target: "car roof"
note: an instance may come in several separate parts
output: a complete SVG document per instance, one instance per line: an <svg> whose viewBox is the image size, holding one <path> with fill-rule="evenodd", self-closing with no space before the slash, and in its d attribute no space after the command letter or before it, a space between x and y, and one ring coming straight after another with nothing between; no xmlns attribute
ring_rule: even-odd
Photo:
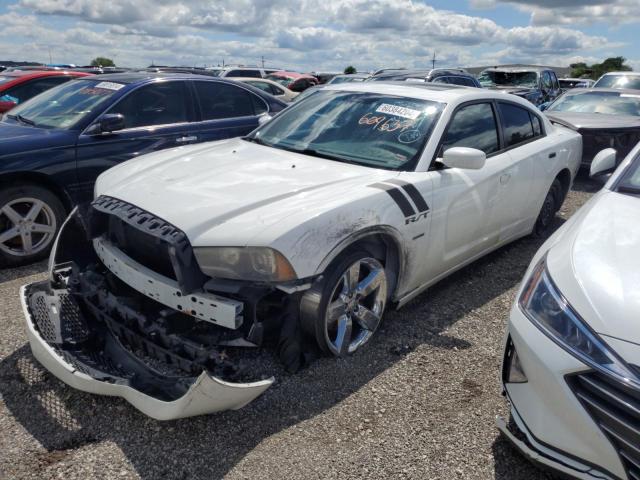
<svg viewBox="0 0 640 480"><path fill-rule="evenodd" d="M524 66L508 67L503 67L498 66L494 67L490 67L483 70L483 72L487 71L506 72L512 73L529 72L553 71L553 69L545 67L534 66L528 67Z"/></svg>
<svg viewBox="0 0 640 480"><path fill-rule="evenodd" d="M174 79L182 79L186 80L196 78L200 80L224 81L224 79L207 75L201 75L193 73L152 72L140 71L130 72L106 74L90 77L93 79L100 81L111 81L126 84L135 83L150 80L167 78Z"/></svg>
<svg viewBox="0 0 640 480"><path fill-rule="evenodd" d="M513 95L509 95L499 91L469 87L448 84L428 83L396 82L392 81L386 82L355 82L324 85L322 90L331 90L365 92L401 96L447 103L480 99L507 99L519 103L528 104L529 102Z"/></svg>
<svg viewBox="0 0 640 480"><path fill-rule="evenodd" d="M13 70L8 72L2 72L1 76L5 77L24 78L22 77L34 78L52 76L58 76L65 75L82 77L83 76L90 76L91 74L83 72L78 72L66 70Z"/></svg>

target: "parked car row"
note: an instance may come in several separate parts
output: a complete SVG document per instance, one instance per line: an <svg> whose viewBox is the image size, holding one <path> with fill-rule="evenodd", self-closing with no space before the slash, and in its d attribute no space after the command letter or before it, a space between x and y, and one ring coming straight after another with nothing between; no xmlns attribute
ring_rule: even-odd
<svg viewBox="0 0 640 480"><path fill-rule="evenodd" d="M104 75L58 73L40 76L65 82L29 99L21 97L0 121L0 260L3 267L43 258L51 250L48 279L23 286L20 293L31 350L41 364L68 385L95 394L120 396L152 418L166 420L243 407L267 390L275 381L263 367L245 359L260 348L271 349L288 372L296 372L319 354L344 357L361 350L374 337L388 308L399 308L442 279L488 253L527 235L546 238L581 165L595 177L611 176L602 191L544 243L532 262L510 314L501 378L513 421L497 420L498 427L517 448L540 465L577 478L640 478L640 382L635 321L640 287L636 203L640 194L640 95L629 73L602 82L610 87L577 88L562 92L556 74L546 69L487 69L478 80L460 69L382 71L372 76L334 75L321 86L315 76L282 71L239 76L236 66L206 75L185 67L157 67L143 71Z"/></svg>

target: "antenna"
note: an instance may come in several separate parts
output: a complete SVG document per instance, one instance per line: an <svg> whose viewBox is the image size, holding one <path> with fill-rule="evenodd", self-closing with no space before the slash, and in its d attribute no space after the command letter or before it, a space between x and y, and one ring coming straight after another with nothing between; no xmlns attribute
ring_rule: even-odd
<svg viewBox="0 0 640 480"><path fill-rule="evenodd" d="M434 50L433 54L432 65L432 69L435 69L436 57L436 51Z"/></svg>

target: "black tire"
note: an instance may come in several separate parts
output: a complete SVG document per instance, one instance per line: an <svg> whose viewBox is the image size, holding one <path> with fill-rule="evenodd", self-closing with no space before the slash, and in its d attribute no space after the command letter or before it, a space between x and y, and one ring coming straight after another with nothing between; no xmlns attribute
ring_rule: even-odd
<svg viewBox="0 0 640 480"><path fill-rule="evenodd" d="M38 185L32 184L23 184L0 189L0 247L0 267L11 267L35 262L44 258L49 254L54 240L66 216L65 208L59 198L49 190ZM40 206L40 212L33 210L35 217L29 224L28 214L35 205ZM22 217L20 225L15 223L15 213ZM5 237L18 231L22 232L11 238ZM31 249L28 248L28 243L23 242L26 237L31 244ZM43 225L48 225L47 232L39 230L44 230Z"/></svg>
<svg viewBox="0 0 640 480"><path fill-rule="evenodd" d="M368 342L375 332L383 316L387 298L387 277L383 264L366 251L355 251L345 255L334 262L322 279L304 294L301 300L301 310L300 315L303 331L314 338L319 348L326 354L336 356L342 356L352 353ZM375 269L376 275L383 275L377 280L381 283L369 296L354 297L350 303L345 303L345 315L356 315L355 311L362 312L366 309L375 314L377 322L369 315L367 324L368 328L364 328L363 321L357 316L351 317L349 332L349 342L341 342L345 348L338 347L331 340L331 333L326 321L327 309L331 300L335 301L335 296L339 283L347 273L348 269L356 263L360 263L360 275L368 277ZM361 286L363 278L356 283ZM355 346L352 351L348 348Z"/></svg>
<svg viewBox="0 0 640 480"><path fill-rule="evenodd" d="M560 181L556 178L553 182L546 196L535 224L531 235L535 238L545 238L550 234L556 214L560 208L563 200L563 189Z"/></svg>

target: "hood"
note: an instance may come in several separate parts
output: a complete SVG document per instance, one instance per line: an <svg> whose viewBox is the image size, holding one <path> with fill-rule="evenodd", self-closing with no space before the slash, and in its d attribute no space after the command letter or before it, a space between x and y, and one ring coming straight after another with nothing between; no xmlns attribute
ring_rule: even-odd
<svg viewBox="0 0 640 480"><path fill-rule="evenodd" d="M102 174L96 183L96 194L112 196L142 208L173 224L185 232L194 246L211 245L212 232L224 226L226 231L234 231L234 245L245 243L278 220L297 213L307 205L331 202L344 197L345 189L362 184L372 177L383 175L390 176L391 172L332 161L258 145L238 139L229 140L162 151L126 162Z"/></svg>
<svg viewBox="0 0 640 480"><path fill-rule="evenodd" d="M513 94L519 96L524 97L528 95L536 92L536 89L532 88L513 86L509 86L506 85L502 86L497 86L489 87L490 90L494 90L501 91L505 93Z"/></svg>
<svg viewBox="0 0 640 480"><path fill-rule="evenodd" d="M579 212L580 218L571 224L561 240L552 247L548 255L548 264L550 273L559 288L580 315L598 333L640 344L640 254L640 198L605 190L599 194Z"/></svg>
<svg viewBox="0 0 640 480"><path fill-rule="evenodd" d="M77 132L66 130L60 130L37 128L26 125L21 125L10 120L0 121L0 156L6 156L20 153L36 151L42 149L48 149L75 144L77 137Z"/></svg>
<svg viewBox="0 0 640 480"><path fill-rule="evenodd" d="M559 123L573 129L613 129L636 128L640 128L640 117L635 116L609 115L592 113L560 112L546 110L545 114L551 121Z"/></svg>

